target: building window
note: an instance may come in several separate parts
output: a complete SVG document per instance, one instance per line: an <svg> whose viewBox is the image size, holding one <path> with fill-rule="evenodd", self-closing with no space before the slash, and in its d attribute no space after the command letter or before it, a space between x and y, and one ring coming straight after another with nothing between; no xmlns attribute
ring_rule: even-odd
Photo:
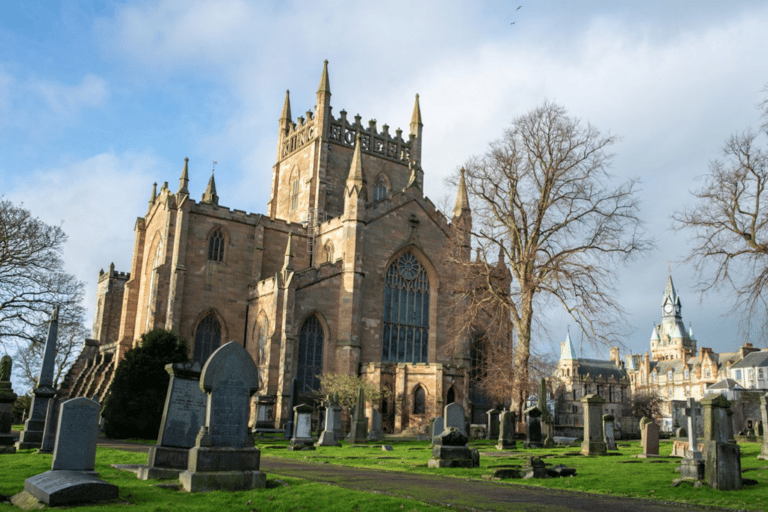
<svg viewBox="0 0 768 512"><path fill-rule="evenodd" d="M669 388L669 397L673 397L674 392L674 388L675 387L671 386Z"/></svg>
<svg viewBox="0 0 768 512"><path fill-rule="evenodd" d="M299 185L299 178L293 178L291 185L291 206L290 210L293 211L298 207Z"/></svg>
<svg viewBox="0 0 768 512"><path fill-rule="evenodd" d="M758 378L761 380L765 379L764 378L764 372L763 368L759 368L758 371Z"/></svg>
<svg viewBox="0 0 768 512"><path fill-rule="evenodd" d="M450 404L455 402L455 391L452 385L447 392L446 401L446 405Z"/></svg>
<svg viewBox="0 0 768 512"><path fill-rule="evenodd" d="M208 249L208 260L219 262L223 261L225 237L221 228L216 228L211 234L209 238Z"/></svg>
<svg viewBox="0 0 768 512"><path fill-rule="evenodd" d="M740 369L736 369L738 370L735 370L735 379L737 380L741 380L742 378L742 372Z"/></svg>
<svg viewBox="0 0 768 512"><path fill-rule="evenodd" d="M667 374L668 381L671 382L673 381L673 371L671 370L669 370Z"/></svg>
<svg viewBox="0 0 768 512"><path fill-rule="evenodd" d="M691 396L691 390L690 386L688 386L685 388L685 392L687 397Z"/></svg>
<svg viewBox="0 0 768 512"><path fill-rule="evenodd" d="M684 379L687 380L690 378L690 374L689 369L686 368L684 371Z"/></svg>
<svg viewBox="0 0 768 512"><path fill-rule="evenodd" d="M384 302L383 351L382 357L384 362L401 362L426 363L428 358L429 300L429 280L425 269L411 253L405 253L390 265L387 271Z"/></svg>
<svg viewBox="0 0 768 512"><path fill-rule="evenodd" d="M269 327L267 318L263 318L259 326L258 338L257 342L258 358L258 364L266 364L266 353Z"/></svg>
<svg viewBox="0 0 768 512"><path fill-rule="evenodd" d="M653 374L653 380L655 384L658 380L658 374L656 373Z"/></svg>
<svg viewBox="0 0 768 512"><path fill-rule="evenodd" d="M754 370L751 368L747 370L748 380L750 383L754 378Z"/></svg>
<svg viewBox="0 0 768 512"><path fill-rule="evenodd" d="M198 362L202 365L206 362L210 355L219 347L221 340L221 325L213 312L209 312L198 325L195 335L194 360Z"/></svg>
<svg viewBox="0 0 768 512"><path fill-rule="evenodd" d="M711 377L711 372L710 368L707 368L705 371L705 378L710 379Z"/></svg>
<svg viewBox="0 0 768 512"><path fill-rule="evenodd" d="M426 394L423 388L419 384L414 392L414 397L413 414L425 414L426 406Z"/></svg>
<svg viewBox="0 0 768 512"><path fill-rule="evenodd" d="M379 175L376 179L374 186L374 201L378 201L386 198L387 194L387 183L385 178L383 175Z"/></svg>
<svg viewBox="0 0 768 512"><path fill-rule="evenodd" d="M320 391L320 383L319 376L322 372L322 363L324 334L322 326L317 316L314 315L305 321L300 331L298 349L298 361L297 378L301 386L301 390L305 392Z"/></svg>

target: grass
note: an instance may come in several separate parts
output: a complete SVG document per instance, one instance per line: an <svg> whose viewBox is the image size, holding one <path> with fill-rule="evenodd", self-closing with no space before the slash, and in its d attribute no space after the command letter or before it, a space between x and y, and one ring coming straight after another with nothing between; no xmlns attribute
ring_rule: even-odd
<svg viewBox="0 0 768 512"><path fill-rule="evenodd" d="M183 510L187 512L217 510L253 512L264 511L298 511L331 510L372 512L385 510L412 511L443 511L449 508L426 504L414 499L404 499L344 489L326 484L311 482L296 478L282 478L267 474L267 489L233 492L187 493L181 490L158 487L158 483L169 483L154 480L144 481L137 479L133 473L112 468L109 464L140 464L146 462L146 454L99 447L97 451L96 468L101 478L118 486L120 490L118 501L77 507L84 512L113 510L117 506L125 507L132 512L158 512ZM23 491L24 479L50 469L52 455L38 454L33 450L23 450L15 454L0 454L0 461L0 494L11 495ZM0 512L19 511L9 503L0 503Z"/></svg>
<svg viewBox="0 0 768 512"><path fill-rule="evenodd" d="M676 470L681 459L667 457L672 449L672 441L660 441L661 458L642 459L631 456L642 452L638 441L619 443L619 451L607 456L582 457L579 447L560 447L548 449L528 449L517 452L507 452L500 456L481 455L485 452L493 453L495 441L472 441L469 446L481 451L480 468L431 469L426 466L431 453L428 443L414 441L398 442L393 439L384 442L391 443L395 451L383 452L379 444L366 447L324 447L315 451L303 452L291 452L281 448L288 443L281 440L258 441L263 457L274 457L424 474L437 474L462 478L481 479L492 475L495 469L506 467L521 467L527 457L531 455L541 456L548 465L563 464L579 471L576 477L507 481L518 484L624 497L642 498L717 507L754 510L768 510L768 461L756 460L760 450L758 443L740 443L743 478L757 481L755 485L745 485L741 491L719 491L706 487L696 487L686 482L677 487L670 486L681 475Z"/></svg>

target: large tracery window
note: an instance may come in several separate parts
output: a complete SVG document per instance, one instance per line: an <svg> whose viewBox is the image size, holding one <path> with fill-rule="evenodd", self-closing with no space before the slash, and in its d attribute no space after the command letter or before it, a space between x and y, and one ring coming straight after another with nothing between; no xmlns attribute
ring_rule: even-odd
<svg viewBox="0 0 768 512"><path fill-rule="evenodd" d="M305 321L300 331L298 349L298 361L297 378L300 384L302 392L320 391L320 383L319 376L322 371L322 364L324 333L322 326L317 316L314 315Z"/></svg>
<svg viewBox="0 0 768 512"><path fill-rule="evenodd" d="M386 198L387 194L387 183L385 177L380 174L376 179L374 186L374 201L378 201Z"/></svg>
<svg viewBox="0 0 768 512"><path fill-rule="evenodd" d="M397 362L426 363L428 358L429 300L429 280L425 269L411 253L405 253L392 263L387 271L384 302L383 362Z"/></svg>
<svg viewBox="0 0 768 512"><path fill-rule="evenodd" d="M211 234L209 239L208 254L208 260L220 262L223 261L224 251L224 246L225 238L221 228L217 228Z"/></svg>
<svg viewBox="0 0 768 512"><path fill-rule="evenodd" d="M221 340L221 325L213 312L210 312L198 325L195 336L194 360L203 365L211 354L219 347Z"/></svg>

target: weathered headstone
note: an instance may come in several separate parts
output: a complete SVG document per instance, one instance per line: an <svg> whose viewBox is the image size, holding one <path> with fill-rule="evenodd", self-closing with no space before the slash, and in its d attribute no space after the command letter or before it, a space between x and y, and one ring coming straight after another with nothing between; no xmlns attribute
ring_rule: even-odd
<svg viewBox="0 0 768 512"><path fill-rule="evenodd" d="M642 453L637 456L641 458L658 457L659 455L659 426L653 421L649 419L646 421L641 421L641 441Z"/></svg>
<svg viewBox="0 0 768 512"><path fill-rule="evenodd" d="M169 364L164 367L170 376L157 443L149 448L147 465L139 468L138 479L158 479L177 478L181 471L187 470L189 450L195 445L196 437L205 422L207 396L200 387L200 378L201 370L199 362Z"/></svg>
<svg viewBox="0 0 768 512"><path fill-rule="evenodd" d="M765 431L768 430L768 393L760 397L760 406L762 419L762 423L758 426L762 427L762 434L761 452L758 456L758 459L768 460L768 432Z"/></svg>
<svg viewBox="0 0 768 512"><path fill-rule="evenodd" d="M12 361L11 357L6 355L0 359L0 453L13 453L16 451L15 442L15 436L11 434L11 429L13 421L13 404L18 396L13 391L10 379L12 372Z"/></svg>
<svg viewBox="0 0 768 512"><path fill-rule="evenodd" d="M50 506L65 505L75 503L113 499L118 497L118 487L97 478L94 472L99 416L101 408L99 403L87 398L82 397L64 401L60 406L57 435L51 470L25 480L25 491L40 501Z"/></svg>
<svg viewBox="0 0 768 512"><path fill-rule="evenodd" d="M24 428L20 435L19 440L16 444L16 449L40 448L45 424L45 419L47 411L48 401L55 395L56 391L53 387L53 378L55 363L56 347L58 324L58 306L54 306L51 316L48 334L44 350L44 354L37 385L33 391L34 395L30 407L30 415L24 424Z"/></svg>
<svg viewBox="0 0 768 512"><path fill-rule="evenodd" d="M254 427L258 430L263 428L270 429L274 428L274 412L275 398L268 396L260 396L257 398L256 413L256 419Z"/></svg>
<svg viewBox="0 0 768 512"><path fill-rule="evenodd" d="M444 428L444 417L436 417L432 423L432 437L438 436L443 432Z"/></svg>
<svg viewBox="0 0 768 512"><path fill-rule="evenodd" d="M453 402L444 407L444 414L443 416L445 423L444 427L446 430L453 427L459 429L464 436L468 436L468 432L466 429L466 421L463 407L457 403Z"/></svg>
<svg viewBox="0 0 768 512"><path fill-rule="evenodd" d="M511 411L502 411L500 415L500 428L498 441L496 447L497 450L512 450L516 449L516 442L515 438L516 426L516 413Z"/></svg>
<svg viewBox="0 0 768 512"><path fill-rule="evenodd" d="M499 434L499 418L500 412L496 409L491 409L486 412L487 418L487 422L486 439L497 439Z"/></svg>
<svg viewBox="0 0 768 512"><path fill-rule="evenodd" d="M474 467L472 452L467 446L468 438L457 427L447 427L441 434L433 438L433 456L428 462L428 467L432 468L447 467L465 467L469 468Z"/></svg>
<svg viewBox="0 0 768 512"><path fill-rule="evenodd" d="M535 406L524 411L526 415L526 440L524 444L524 448L539 448L543 447L541 428L541 410Z"/></svg>
<svg viewBox="0 0 768 512"><path fill-rule="evenodd" d="M364 392L362 386L358 390L358 395L354 413L352 420L351 430L349 436L350 442L357 444L364 444L366 441L366 437L367 419L364 415Z"/></svg>
<svg viewBox="0 0 768 512"><path fill-rule="evenodd" d="M697 428L696 401L692 398L688 398L685 411L687 416L688 426L687 430L688 436L688 447L680 469L681 477L699 480L703 479L705 475L705 464L701 453L698 448L698 443L696 434Z"/></svg>
<svg viewBox="0 0 768 512"><path fill-rule="evenodd" d="M523 466L523 470L525 474L522 479L536 479L549 478L545 463L541 459L540 457L530 456L526 458L526 462Z"/></svg>
<svg viewBox="0 0 768 512"><path fill-rule="evenodd" d="M374 408L371 412L371 426L370 431L368 435L368 440L380 440L384 439L384 436L382 428L382 415L378 410Z"/></svg>
<svg viewBox="0 0 768 512"><path fill-rule="evenodd" d="M722 395L705 397L701 402L703 408L704 430L705 481L710 487L720 490L737 490L742 488L740 449L737 444L729 442L732 435L732 423L730 412L730 402Z"/></svg>
<svg viewBox="0 0 768 512"><path fill-rule="evenodd" d="M298 403L300 384L297 378L295 376L291 382L291 391L289 407L289 414L287 422L286 422L284 438L289 440L293 434L294 426L294 420L293 416L294 412L294 408Z"/></svg>
<svg viewBox="0 0 768 512"><path fill-rule="evenodd" d="M289 450L315 450L314 441L312 436L311 427L313 408L306 404L301 404L294 407L294 431L291 439L289 443Z"/></svg>
<svg viewBox="0 0 768 512"><path fill-rule="evenodd" d="M581 451L583 455L600 455L606 453L606 445L603 439L602 416L602 408L604 401L598 394L590 394L585 396L581 400L583 407L584 414L583 425L583 439Z"/></svg>
<svg viewBox="0 0 768 512"><path fill-rule="evenodd" d="M326 408L325 423L325 428L321 434L319 439L315 446L341 446L336 437L335 431L337 426L341 424L341 407L337 405L330 405Z"/></svg>
<svg viewBox="0 0 768 512"><path fill-rule="evenodd" d="M216 350L208 359L201 373L200 384L207 397L205 426L201 427L194 446L189 452L188 469L179 475L179 479L185 490L192 492L215 490L242 490L266 487L266 475L259 470L260 458L260 449L253 447L253 441L248 432L248 424L250 396L259 389L257 370L253 359L239 343L231 341Z"/></svg>
<svg viewBox="0 0 768 512"><path fill-rule="evenodd" d="M56 395L49 400L48 405L44 430L40 448L37 453L53 453L55 448L56 436L58 428L59 398Z"/></svg>
<svg viewBox="0 0 768 512"><path fill-rule="evenodd" d="M606 450L617 450L614 431L615 419L613 415L608 414L603 416L603 438L606 445Z"/></svg>

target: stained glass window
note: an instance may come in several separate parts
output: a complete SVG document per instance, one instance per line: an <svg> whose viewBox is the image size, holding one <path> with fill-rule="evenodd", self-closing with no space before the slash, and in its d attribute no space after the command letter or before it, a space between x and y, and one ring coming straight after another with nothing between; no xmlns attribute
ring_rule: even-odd
<svg viewBox="0 0 768 512"><path fill-rule="evenodd" d="M217 227L211 235L209 239L208 258L209 260L218 262L223 261L224 249L224 244L225 240L224 235L221 229Z"/></svg>
<svg viewBox="0 0 768 512"><path fill-rule="evenodd" d="M198 325L195 336L194 360L203 365L210 355L219 347L221 340L221 325L213 312L210 312Z"/></svg>
<svg viewBox="0 0 768 512"><path fill-rule="evenodd" d="M322 364L324 333L319 320L316 316L312 316L305 321L301 329L299 337L297 378L300 384L302 392L320 391L320 381L318 377L322 370Z"/></svg>
<svg viewBox="0 0 768 512"><path fill-rule="evenodd" d="M429 300L429 280L425 269L411 253L405 253L390 265L387 271L384 302L383 353L382 357L384 362L397 362L426 363L428 358Z"/></svg>

